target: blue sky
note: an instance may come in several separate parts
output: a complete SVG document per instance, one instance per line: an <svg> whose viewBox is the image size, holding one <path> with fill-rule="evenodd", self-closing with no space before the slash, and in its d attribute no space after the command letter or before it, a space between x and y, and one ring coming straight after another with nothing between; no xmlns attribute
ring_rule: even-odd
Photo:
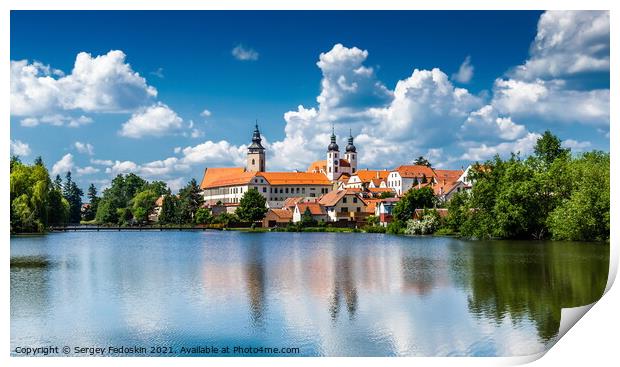
<svg viewBox="0 0 620 367"><path fill-rule="evenodd" d="M330 126L334 123L341 142L350 128L356 138L362 168L390 168L424 154L438 166L458 168L472 161L515 150L528 153L537 135L548 128L560 136L574 151L609 148L609 15L605 12L572 12L546 13L531 11L399 12L270 12L222 12L12 11L11 16L11 147L27 162L40 154L55 173L71 168L82 187L91 182L104 187L115 174L135 171L150 179L164 179L176 188L193 176L199 179L205 166L240 165L256 118L268 145L268 169L304 169L310 161L323 158Z"/></svg>

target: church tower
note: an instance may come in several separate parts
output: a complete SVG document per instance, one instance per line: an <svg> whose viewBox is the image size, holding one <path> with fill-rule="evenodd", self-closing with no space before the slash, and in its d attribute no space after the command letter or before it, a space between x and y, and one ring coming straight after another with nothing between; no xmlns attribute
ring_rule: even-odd
<svg viewBox="0 0 620 367"><path fill-rule="evenodd" d="M340 164L339 148L336 142L336 138L333 125L332 126L332 130L331 141L328 147L327 152L326 166L327 170L327 177L330 181L334 181L338 179L341 174L340 168Z"/></svg>
<svg viewBox="0 0 620 367"><path fill-rule="evenodd" d="M261 143L262 140L260 134L258 127L257 122L256 123L255 128L252 139L252 144L248 147L247 160L246 170L252 172L265 172L265 150Z"/></svg>
<svg viewBox="0 0 620 367"><path fill-rule="evenodd" d="M351 174L355 174L357 171L357 155L356 148L353 143L353 138L350 129L350 135L348 139L348 143L345 150L345 159L350 163L351 169Z"/></svg>

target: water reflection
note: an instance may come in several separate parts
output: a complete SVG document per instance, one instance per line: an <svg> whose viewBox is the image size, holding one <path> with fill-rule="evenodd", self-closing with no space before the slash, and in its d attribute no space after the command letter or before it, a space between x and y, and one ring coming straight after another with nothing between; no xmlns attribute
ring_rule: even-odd
<svg viewBox="0 0 620 367"><path fill-rule="evenodd" d="M414 238L369 234L299 233L167 233L101 233L97 234L69 233L34 241L20 237L11 239L11 261L30 256L39 256L67 266L29 268L11 267L11 346L28 341L108 343L151 343L155 342L272 345L302 346L302 355L506 355L535 353L545 347L558 332L561 308L593 303L601 296L606 283L610 249L606 244L509 242L467 242L443 238Z"/></svg>

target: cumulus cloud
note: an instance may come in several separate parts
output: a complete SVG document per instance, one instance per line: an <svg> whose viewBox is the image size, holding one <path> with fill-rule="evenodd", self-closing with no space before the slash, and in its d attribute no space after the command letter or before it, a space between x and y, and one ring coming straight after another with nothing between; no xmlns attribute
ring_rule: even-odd
<svg viewBox="0 0 620 367"><path fill-rule="evenodd" d="M538 24L537 34L530 48L530 57L524 64L517 67L513 72L514 77L519 79L530 80L553 78L559 78L581 73L596 72L608 72L610 64L610 19L608 11L547 11L541 15Z"/></svg>
<svg viewBox="0 0 620 367"><path fill-rule="evenodd" d="M253 61L258 60L259 56L259 53L253 49L245 46L241 44L238 45L232 49L231 53L236 60L247 61Z"/></svg>
<svg viewBox="0 0 620 367"><path fill-rule="evenodd" d="M94 148L92 144L88 143L84 143L77 141L73 144L78 152L84 154L93 155L94 153Z"/></svg>
<svg viewBox="0 0 620 367"><path fill-rule="evenodd" d="M77 167L76 169L77 175L80 176L88 175L98 173L100 170L97 168L90 166L88 166L83 168Z"/></svg>
<svg viewBox="0 0 620 367"><path fill-rule="evenodd" d="M532 153L537 140L542 136L536 133L529 133L521 138L514 141L500 143L496 145L477 144L468 148L460 158L461 159L471 161L483 161L491 158L497 154L501 156L506 156L512 153L520 153L522 156L527 155Z"/></svg>
<svg viewBox="0 0 620 367"><path fill-rule="evenodd" d="M587 149L591 148L592 144L590 141L579 141L572 139L568 139L564 141L563 140L562 144L565 148L569 148L573 151L578 152L584 151Z"/></svg>
<svg viewBox="0 0 620 367"><path fill-rule="evenodd" d="M65 174L66 172L73 171L73 170L75 166L73 159L73 155L69 153L66 153L60 160L53 164L51 172L52 177L53 176L61 174Z"/></svg>
<svg viewBox="0 0 620 367"><path fill-rule="evenodd" d="M490 105L485 105L481 109L471 112L461 127L461 136L466 139L470 138L474 139L491 141L504 140L515 140L521 138L527 133L527 129L522 125L514 123L510 117L501 117L495 109Z"/></svg>
<svg viewBox="0 0 620 367"><path fill-rule="evenodd" d="M465 84L470 82L473 77L474 71L474 67L471 63L471 57L468 55L460 66L458 72L452 74L452 80L461 83Z"/></svg>
<svg viewBox="0 0 620 367"><path fill-rule="evenodd" d="M132 69L130 65L125 62L126 56L122 51L114 50L104 55L94 56L83 51L77 55L71 74L66 75L38 62L30 63L26 60L11 61L11 80L10 84L11 96L11 115L18 116L41 116L59 113L63 111L81 110L87 112L104 112L113 113L133 111L138 107L147 103L157 95L157 90L147 84L145 79Z"/></svg>
<svg viewBox="0 0 620 367"><path fill-rule="evenodd" d="M84 115L77 117L59 114L54 114L52 115L47 115L39 117L29 117L25 118L20 121L21 126L28 127L33 127L37 126L41 124L48 124L54 126L60 126L77 127L88 124L92 123L93 119Z"/></svg>
<svg viewBox="0 0 620 367"><path fill-rule="evenodd" d="M210 117L212 114L211 110L205 109L199 114L202 116L206 118Z"/></svg>
<svg viewBox="0 0 620 367"><path fill-rule="evenodd" d="M27 156L31 154L31 150L28 144L23 142L19 140L15 140L11 139L10 142L10 151L12 155L25 156Z"/></svg>
<svg viewBox="0 0 620 367"><path fill-rule="evenodd" d="M181 129L183 120L171 109L166 105L161 102L140 110L134 113L128 121L123 124L119 134L126 137L133 138L141 138L145 136L162 136Z"/></svg>
<svg viewBox="0 0 620 367"><path fill-rule="evenodd" d="M610 93L609 89L583 90L575 90L565 89L565 83L561 80L544 81L540 79L532 82L513 79L496 79L493 90L493 106L502 113L510 115L516 118L524 118L542 120L550 122L573 123L596 125L608 125L610 120L610 111L609 107Z"/></svg>
<svg viewBox="0 0 620 367"><path fill-rule="evenodd" d="M114 162L111 160L92 159L91 159L90 162L93 164L106 166L110 166L114 165Z"/></svg>
<svg viewBox="0 0 620 367"><path fill-rule="evenodd" d="M183 155L181 162L188 165L200 164L221 165L243 165L245 162L247 145L236 146L226 141L222 140L218 142L208 141L197 145L185 147L181 151Z"/></svg>

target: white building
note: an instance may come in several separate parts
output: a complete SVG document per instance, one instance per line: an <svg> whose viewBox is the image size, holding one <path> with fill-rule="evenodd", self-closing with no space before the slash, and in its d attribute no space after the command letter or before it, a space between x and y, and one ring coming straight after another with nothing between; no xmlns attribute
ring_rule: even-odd
<svg viewBox="0 0 620 367"><path fill-rule="evenodd" d="M402 165L390 172L386 180L387 186L395 191L396 195L402 195L413 187L420 188L428 185L433 186L437 183L435 174L432 168L422 165Z"/></svg>

